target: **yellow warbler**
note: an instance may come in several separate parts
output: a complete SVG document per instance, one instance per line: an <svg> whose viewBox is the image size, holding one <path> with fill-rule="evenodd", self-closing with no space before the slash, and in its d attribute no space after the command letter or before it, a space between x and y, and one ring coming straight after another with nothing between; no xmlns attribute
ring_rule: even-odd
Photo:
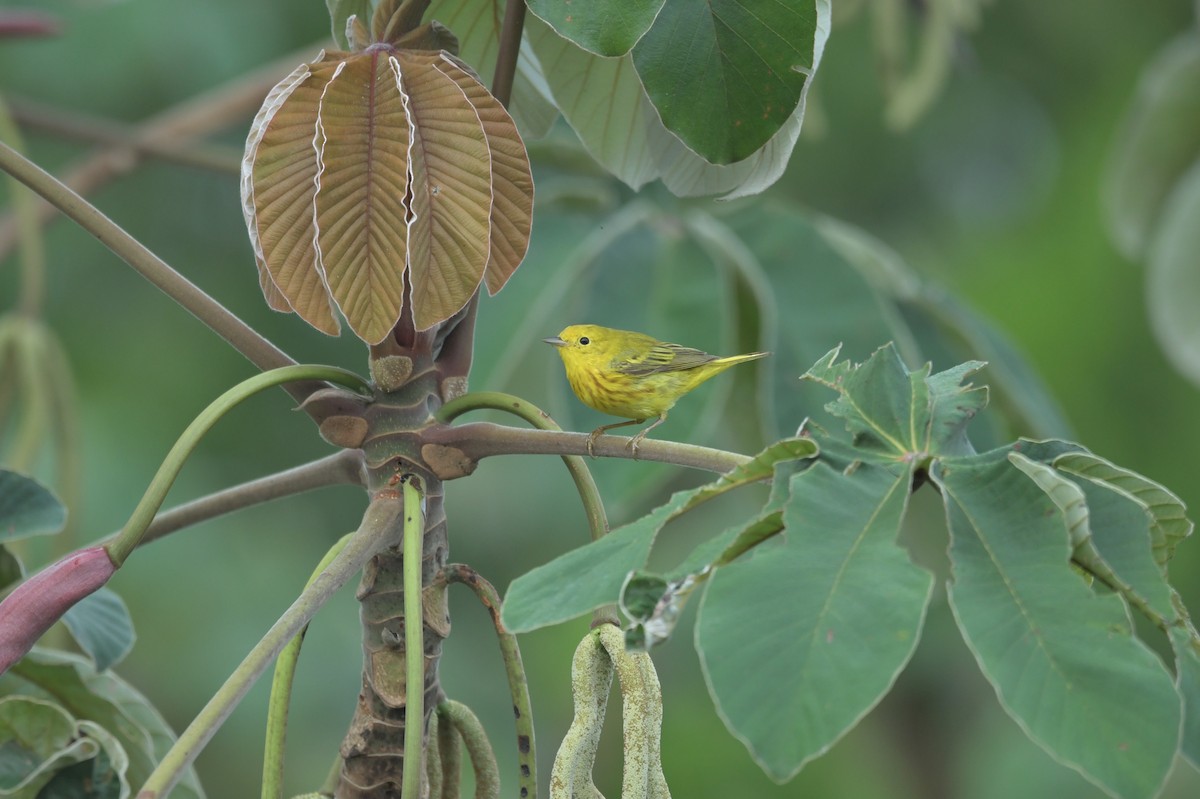
<svg viewBox="0 0 1200 799"><path fill-rule="evenodd" d="M587 445L591 455L596 438L608 429L639 423L656 416L654 422L634 436L629 443L635 456L639 445L649 431L663 422L678 399L708 379L736 364L764 357L770 353L760 352L727 357L717 357L699 350L657 340L645 334L590 325L573 325L566 328L556 337L543 340L556 347L564 363L568 380L576 396L588 406L607 414L624 417L629 420L600 426L589 435Z"/></svg>

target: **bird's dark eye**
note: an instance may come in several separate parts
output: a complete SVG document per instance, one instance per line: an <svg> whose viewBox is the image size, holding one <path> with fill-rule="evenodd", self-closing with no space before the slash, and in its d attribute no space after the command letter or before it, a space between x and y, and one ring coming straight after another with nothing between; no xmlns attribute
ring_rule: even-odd
<svg viewBox="0 0 1200 799"><path fill-rule="evenodd" d="M584 336L579 339L579 344L584 346L589 344L590 343L590 339L588 337Z"/></svg>

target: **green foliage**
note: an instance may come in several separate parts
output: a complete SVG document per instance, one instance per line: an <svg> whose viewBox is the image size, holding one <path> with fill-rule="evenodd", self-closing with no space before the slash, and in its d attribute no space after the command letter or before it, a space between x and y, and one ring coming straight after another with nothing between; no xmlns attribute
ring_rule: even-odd
<svg viewBox="0 0 1200 799"><path fill-rule="evenodd" d="M122 599L110 589L102 588L83 599L66 612L62 620L78 644L91 659L98 672L103 672L124 658L134 646L135 634L128 610Z"/></svg>
<svg viewBox="0 0 1200 799"><path fill-rule="evenodd" d="M555 29L560 34L588 52L605 57L616 57L626 54L655 23L665 0L632 3L616 0L572 4L567 0L529 0L529 10Z"/></svg>
<svg viewBox="0 0 1200 799"><path fill-rule="evenodd" d="M503 604L502 617L505 626L514 633L526 632L575 617L616 599L630 572L643 566L657 534L668 521L725 492L769 477L775 464L781 461L810 457L816 453L816 445L810 439L791 439L776 443L743 465L700 488L675 493L669 502L637 521L611 532L598 540L539 567L518 578L510 587Z"/></svg>
<svg viewBox="0 0 1200 799"><path fill-rule="evenodd" d="M718 569L711 579L697 619L696 645L711 694L727 727L748 746L756 761L776 780L788 780L809 760L826 751L883 697L907 662L917 644L933 581L929 574L914 565L895 541L910 492L911 469L901 465L863 465L844 473L821 461L790 479L790 496L783 514L783 543Z"/></svg>
<svg viewBox="0 0 1200 799"><path fill-rule="evenodd" d="M526 630L617 600L631 619L628 641L648 647L669 636L686 600L697 588L703 591L695 642L710 692L723 721L773 779L786 780L842 737L887 693L917 646L934 580L897 543L911 491L930 477L943 497L950 531L950 600L960 631L1007 712L1051 755L1117 797L1155 797L1163 785L1176 753L1197 751L1195 709L1200 643L1166 577L1165 560L1192 526L1174 494L1067 441L1024 441L976 455L965 426L986 405L987 389L963 383L984 364L973 360L935 374L929 366L910 372L890 343L861 364L840 360L833 349L802 376L838 393L825 410L851 433L848 441L816 428L793 442L811 447L778 458L770 447L744 468L704 488L678 493L666 504L590 546L575 550L515 581L505 604L505 620ZM717 488L771 477L772 492L763 510L695 548L669 577L640 572L657 532L667 520L684 514ZM1162 663L1133 630L1127 608L1138 610L1170 637L1178 659L1179 691ZM562 601L585 582L587 602Z"/></svg>
<svg viewBox="0 0 1200 799"><path fill-rule="evenodd" d="M46 650L33 650L0 679L0 728L7 724L14 739L0 733L0 740L17 740L0 746L0 796L39 797L83 796L122 799L130 795L130 786L140 786L175 738L165 721L142 695L110 672L100 673L78 656ZM196 775L190 769L171 795L175 799L204 799ZM45 785L42 793L25 788L15 793L3 793L18 785ZM86 792L90 784L95 792Z"/></svg>
<svg viewBox="0 0 1200 799"><path fill-rule="evenodd" d="M1158 794L1179 748L1180 702L1168 673L1154 654L1135 637L1121 599L1096 594L1070 569L1066 514L1039 485L1004 457L989 453L940 463L932 472L945 497L952 539L950 600L958 625L1005 708L1039 745L1117 797L1149 797Z"/></svg>

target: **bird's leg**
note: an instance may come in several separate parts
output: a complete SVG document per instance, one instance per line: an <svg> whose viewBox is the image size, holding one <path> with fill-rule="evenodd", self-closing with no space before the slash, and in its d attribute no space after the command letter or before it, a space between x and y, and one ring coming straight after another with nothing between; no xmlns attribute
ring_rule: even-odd
<svg viewBox="0 0 1200 799"><path fill-rule="evenodd" d="M646 419L636 419L603 425L597 428L590 433L587 440L587 449L589 456L594 457L594 444L597 438L606 431L612 429L619 427L642 423Z"/></svg>
<svg viewBox="0 0 1200 799"><path fill-rule="evenodd" d="M636 459L639 444L646 436L650 431L665 421L668 413L664 412L658 418L658 419L636 434L627 445L632 449L633 458Z"/></svg>

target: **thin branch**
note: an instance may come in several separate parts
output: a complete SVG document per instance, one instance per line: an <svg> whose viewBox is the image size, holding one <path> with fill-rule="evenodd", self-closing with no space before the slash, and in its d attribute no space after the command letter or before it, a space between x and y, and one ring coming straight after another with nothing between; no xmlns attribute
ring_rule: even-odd
<svg viewBox="0 0 1200 799"><path fill-rule="evenodd" d="M148 280L204 323L262 370L294 365L295 361L243 321L172 268L98 209L36 165L0 141L0 169L5 171L48 200L130 265ZM286 390L299 402L325 385L316 381L305 381L285 386Z"/></svg>
<svg viewBox="0 0 1200 799"><path fill-rule="evenodd" d="M524 0L507 0L503 22L499 38L499 49L492 89L492 94L507 108L510 103L513 84L518 59L526 8Z"/></svg>
<svg viewBox="0 0 1200 799"><path fill-rule="evenodd" d="M12 116L20 124L60 136L132 151L136 158L115 158L110 154L105 154L102 159L107 166L121 167L120 172L127 171L141 156L151 156L183 165L230 174L239 174L243 155L240 150L230 146L176 139L166 140L156 135L147 135L144 128L68 109L64 109L20 97L9 97L7 101ZM72 185L71 179L64 179L65 184Z"/></svg>
<svg viewBox="0 0 1200 799"><path fill-rule="evenodd" d="M137 794L138 799L159 799L166 796L187 768L284 646L308 623L320 608L394 536L394 528L403 510L403 503L394 498L378 498L369 505L358 530L329 566L296 600L256 645L167 752Z"/></svg>
<svg viewBox="0 0 1200 799"><path fill-rule="evenodd" d="M458 449L471 462L487 457L508 454L586 455L588 435L582 433L529 430L488 423L472 423L432 428L424 433L423 442ZM675 442L647 439L639 445L636 460L661 462L718 473L723 473L751 459L747 456L722 450ZM633 458L628 445L632 438L607 435L595 440L594 454L600 457Z"/></svg>
<svg viewBox="0 0 1200 799"><path fill-rule="evenodd" d="M141 546L185 528L239 510L281 498L332 485L365 485L361 452L357 450L341 450L333 454L317 460L225 489L178 506L157 515L142 538Z"/></svg>

